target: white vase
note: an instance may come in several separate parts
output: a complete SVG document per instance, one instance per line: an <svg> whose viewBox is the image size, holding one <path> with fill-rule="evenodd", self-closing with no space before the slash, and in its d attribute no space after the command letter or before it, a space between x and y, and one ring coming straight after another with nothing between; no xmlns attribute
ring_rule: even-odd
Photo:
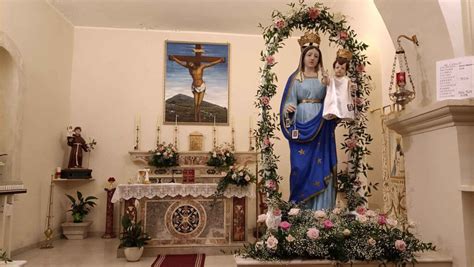
<svg viewBox="0 0 474 267"><path fill-rule="evenodd" d="M132 262L139 261L143 253L144 249L144 247L125 247L124 249L125 259L126 257L127 261Z"/></svg>

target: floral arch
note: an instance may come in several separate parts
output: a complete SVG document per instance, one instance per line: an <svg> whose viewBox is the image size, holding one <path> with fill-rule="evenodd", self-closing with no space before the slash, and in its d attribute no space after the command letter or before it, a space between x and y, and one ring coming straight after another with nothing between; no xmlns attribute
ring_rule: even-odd
<svg viewBox="0 0 474 267"><path fill-rule="evenodd" d="M372 78L365 72L365 66L369 64L364 53L368 46L356 39L357 35L349 26L343 16L338 18L320 3L308 7L302 0L297 4L289 4L291 10L287 16L276 10L272 14L273 24L262 28L266 47L259 56L264 65L260 68L261 82L256 94L257 100L255 104L260 110L260 118L256 132L258 147L261 151L262 167L260 171L262 190L266 194L270 211L258 217L260 222L265 222L267 229L265 233L257 242L247 245L237 254L261 260L279 260L299 258L324 259L339 262L353 262L354 260L377 261L383 266L388 262L395 262L402 267L408 262L416 263L415 252L436 249L431 243L424 243L411 232L413 225L405 221L398 221L363 207L373 185L363 186L359 178L366 176L371 167L364 161L364 157L370 153L366 146L371 143L372 138L366 131L367 118L366 113L369 107L368 97L370 90L368 83ZM292 31L295 30L323 32L329 39L330 43L351 51L353 56L347 75L358 87L353 93L356 109L356 119L351 122L341 122L348 132L344 136L342 147L349 155L347 171L338 173L338 189L346 193L348 210L337 208L331 211L323 211L301 210L293 204L282 200L277 185L282 178L277 172L278 156L274 154L273 141L279 122L278 115L272 111L269 101L277 92L277 76L272 69L276 64L274 56L283 45L282 41L289 37Z"/></svg>
<svg viewBox="0 0 474 267"><path fill-rule="evenodd" d="M277 76L272 69L276 64L274 56L283 45L283 40L287 39L294 30L311 31L321 32L328 36L330 43L353 52L353 56L348 71L348 77L358 86L353 96L356 104L356 119L352 122L342 122L343 127L347 128L348 133L344 135L344 141L341 146L349 156L347 172L339 172L338 177L338 189L346 193L349 209L353 210L366 202L366 197L370 195L371 183L368 187L359 181L362 176L367 177L367 171L372 168L364 161L364 157L370 153L366 146L372 141L372 137L366 131L367 118L366 113L369 107L369 102L367 98L370 92L369 83L371 78L365 71L365 66L370 63L364 53L368 45L356 39L357 35L347 23L344 17L330 13L328 8L319 3L309 7L301 0L298 5L293 3L289 5L291 9L290 14L285 16L277 10L272 13L273 24L266 27L261 26L266 48L260 54L263 65L260 69L261 82L256 94L257 100L255 104L260 111L260 119L256 133L258 140L257 144L262 154L262 169L259 174L262 178L263 190L271 202L281 200L281 194L277 190L277 185L282 178L277 172L278 157L274 152L272 140L278 127L278 116L272 110L269 101L277 92Z"/></svg>

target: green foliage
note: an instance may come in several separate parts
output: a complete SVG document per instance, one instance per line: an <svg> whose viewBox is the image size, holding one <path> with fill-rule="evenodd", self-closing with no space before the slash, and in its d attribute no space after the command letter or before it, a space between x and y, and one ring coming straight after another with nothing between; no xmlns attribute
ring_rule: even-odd
<svg viewBox="0 0 474 267"><path fill-rule="evenodd" d="M3 261L6 265L8 262L12 262L12 260L7 256L7 252L6 251L2 251L0 248L0 261Z"/></svg>
<svg viewBox="0 0 474 267"><path fill-rule="evenodd" d="M72 212L73 220L73 222L78 223L83 222L84 217L89 213L90 209L94 207L97 204L93 201L97 200L97 198L93 196L89 196L85 198L83 196L81 192L77 191L77 201L73 196L66 194L71 203L71 209L67 210Z"/></svg>
<svg viewBox="0 0 474 267"><path fill-rule="evenodd" d="M122 218L121 224L124 230L121 234L120 241L120 247L142 247L147 244L146 240L147 241L151 239L143 230L142 222L140 221L136 222L132 220L128 214L125 214Z"/></svg>
<svg viewBox="0 0 474 267"><path fill-rule="evenodd" d="M179 164L178 159L179 161L179 153L178 155L177 150L172 143L167 145L165 143L158 145L158 146L155 150L151 150L152 156L148 163L150 166L161 167L169 167L178 166Z"/></svg>

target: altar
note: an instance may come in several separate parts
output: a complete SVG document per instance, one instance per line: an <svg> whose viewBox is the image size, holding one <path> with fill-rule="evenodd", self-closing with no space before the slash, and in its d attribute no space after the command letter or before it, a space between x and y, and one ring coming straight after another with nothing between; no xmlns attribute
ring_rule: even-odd
<svg viewBox="0 0 474 267"><path fill-rule="evenodd" d="M209 255L217 255L225 251L233 251L243 246L250 236L247 221L249 215L248 208L248 198L255 198L255 185L243 187L230 185L221 197L214 197L217 187L217 182L223 177L224 173L214 172L213 168L204 165L208 152L185 152L180 154L180 166L165 170L165 172L154 170L150 176L150 184L122 184L118 185L112 198L113 203L120 203L120 219L126 212L143 223L144 231L152 238L145 247L144 255L155 256L159 254L174 254L205 253ZM253 165L256 160L256 154L251 152L235 153L238 161ZM196 172L194 182L186 183L183 178L183 170L189 170L190 168ZM138 161L146 161L147 152L131 152L132 159ZM249 214L253 218L255 214ZM119 250L119 256L123 253Z"/></svg>

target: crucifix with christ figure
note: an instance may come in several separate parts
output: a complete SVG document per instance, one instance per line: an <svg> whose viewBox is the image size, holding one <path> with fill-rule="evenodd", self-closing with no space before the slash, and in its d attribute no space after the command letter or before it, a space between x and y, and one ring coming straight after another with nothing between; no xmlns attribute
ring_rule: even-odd
<svg viewBox="0 0 474 267"><path fill-rule="evenodd" d="M173 61L182 66L188 69L193 81L191 87L193 93L194 99L194 119L197 123L201 121L200 110L206 89L206 85L203 79L204 69L215 65L221 63L225 62L225 57L213 57L203 56L204 50L201 44L196 44L193 50L195 54L194 56L170 55L169 60Z"/></svg>

